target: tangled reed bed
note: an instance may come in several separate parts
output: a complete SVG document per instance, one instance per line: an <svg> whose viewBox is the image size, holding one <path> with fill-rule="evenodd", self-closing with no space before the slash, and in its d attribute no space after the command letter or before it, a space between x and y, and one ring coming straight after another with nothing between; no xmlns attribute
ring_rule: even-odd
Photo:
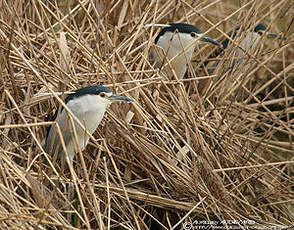
<svg viewBox="0 0 294 230"><path fill-rule="evenodd" d="M181 229L196 226L197 221L207 226L238 227L290 227L294 221L294 181L293 126L294 74L293 21L294 5L290 0L270 1L107 1L61 1L23 0L9 1L1 0L0 41L1 47L0 156L1 172L0 207L1 229ZM270 30L287 37L282 41L262 41L264 47L258 55L250 55L250 69L244 65L233 73L224 70L229 60L224 64L223 68L210 77L202 65L216 49L207 45L197 48L185 79L168 78L152 65L151 54L158 28L144 26L151 23L166 23L184 22L196 25L219 42L237 26L247 31L259 22L269 24ZM134 98L137 102L132 105L112 106L82 156L77 154L71 173L63 174L54 163L48 165L41 159L45 154L42 150L47 129L54 112L58 107L57 96L35 96L43 92L72 90L95 83L110 87L114 91ZM214 79L202 92L198 91L199 78L205 81L210 78ZM241 81L235 81L233 75L242 73L246 76ZM46 170L53 167L58 168L52 175L47 175ZM77 195L73 200L67 194L70 189ZM69 216L75 216L76 220L74 224Z"/></svg>

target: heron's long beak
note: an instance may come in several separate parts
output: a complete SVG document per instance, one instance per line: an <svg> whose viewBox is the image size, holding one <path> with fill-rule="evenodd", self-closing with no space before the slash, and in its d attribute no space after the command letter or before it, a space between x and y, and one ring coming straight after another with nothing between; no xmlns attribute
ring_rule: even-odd
<svg viewBox="0 0 294 230"><path fill-rule="evenodd" d="M110 100L114 102L116 101L120 101L130 103L135 101L131 99L123 96L117 95L111 95L109 98Z"/></svg>
<svg viewBox="0 0 294 230"><path fill-rule="evenodd" d="M267 38L272 39L274 39L278 37L280 38L281 37L276 34L270 33L268 33L266 34Z"/></svg>
<svg viewBox="0 0 294 230"><path fill-rule="evenodd" d="M216 41L208 37L202 36L204 37L200 38L200 41L210 43L216 46L218 46L222 48L222 45Z"/></svg>

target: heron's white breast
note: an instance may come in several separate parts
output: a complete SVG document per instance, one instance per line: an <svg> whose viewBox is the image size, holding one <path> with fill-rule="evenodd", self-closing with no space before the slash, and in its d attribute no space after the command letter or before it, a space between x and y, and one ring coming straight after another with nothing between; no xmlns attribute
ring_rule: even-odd
<svg viewBox="0 0 294 230"><path fill-rule="evenodd" d="M180 79L184 77L185 71L186 73L187 64L191 59L196 45L195 43L195 39L194 39L189 35L191 34L181 34L183 33L176 34L171 32L167 32L157 40L157 45L163 50L159 50L161 58L159 58L157 53L155 49L153 53L155 61L158 63L162 64L162 59L166 54L171 63L173 68Z"/></svg>
<svg viewBox="0 0 294 230"><path fill-rule="evenodd" d="M170 59L171 59L175 56L184 51L187 58L191 59L193 53L196 45L195 40L190 34L166 32L165 34L158 39L157 45L163 49L167 54L169 58ZM191 43L195 42L194 43L194 44Z"/></svg>
<svg viewBox="0 0 294 230"><path fill-rule="evenodd" d="M111 103L108 99L102 98L98 95L87 95L76 98L75 98L68 102L67 105L72 112L87 129L92 135L99 125L104 116L105 112L107 108L110 104ZM77 123L76 126L77 132L80 138L79 143L82 150L83 150L85 146L86 146L89 139L89 137Z"/></svg>
<svg viewBox="0 0 294 230"><path fill-rule="evenodd" d="M259 42L261 37L258 33L254 32L249 32L242 40L239 46L243 49L237 49L236 53L235 54L236 57L243 58L245 54L246 53L242 50L245 50L251 54L252 55L254 55L255 48L256 48Z"/></svg>

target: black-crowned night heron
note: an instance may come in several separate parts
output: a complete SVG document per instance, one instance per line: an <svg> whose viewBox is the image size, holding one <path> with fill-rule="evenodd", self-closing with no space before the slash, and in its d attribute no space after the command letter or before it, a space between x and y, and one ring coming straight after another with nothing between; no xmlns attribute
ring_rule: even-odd
<svg viewBox="0 0 294 230"><path fill-rule="evenodd" d="M176 24L165 25L165 26L156 37L155 42L156 46L160 49L156 49L153 51L153 55L157 68L163 65L167 65L166 66L165 70L168 76L173 76L172 68L179 79L183 78L185 74L187 69L187 65L191 60L194 51L196 46L200 42L205 42L210 43L217 46L221 46L220 44L212 39L207 37L203 35L202 31L196 27L192 25L181 23Z"/></svg>
<svg viewBox="0 0 294 230"><path fill-rule="evenodd" d="M221 91L226 89L241 82L243 78L246 74L252 63L252 56L254 57L261 52L263 46L260 39L265 38L276 39L278 35L268 32L266 25L262 24L258 24L252 31L240 31L239 27L233 31L230 35L231 39L225 39L222 43L222 49L218 50L212 55L208 58L220 58L221 60L214 62L211 66L206 65L210 62L205 62L204 64L207 68L209 74L215 74L219 77L213 80L220 80L224 75L226 79L222 81L222 85L218 84L219 88L223 88ZM211 81L210 79L205 79L207 80L200 81L198 89L200 95L203 95L206 90L209 86ZM226 72L235 75L233 76L225 76ZM220 57L223 52L225 54L221 57Z"/></svg>
<svg viewBox="0 0 294 230"><path fill-rule="evenodd" d="M103 86L97 85L93 86L90 86L76 90L65 99L65 103L68 108L84 126L90 134L94 133L102 119L108 106L113 102L121 101L124 102L132 102L133 100L122 96L114 95L111 90ZM76 153L80 150L84 150L89 140L89 136L81 126L72 118L74 126L73 128L69 113L67 112L65 108L62 108L60 112L57 111L54 117L55 121L60 128L62 135L70 161L72 162ZM56 158L61 160L62 164L66 162L65 154L61 143L61 139L56 125L51 125L46 140L45 147L45 151ZM74 133L74 128L77 135L77 141L74 134Z"/></svg>
<svg viewBox="0 0 294 230"><path fill-rule="evenodd" d="M241 32L239 26L230 36L234 42L238 45L238 47L234 44L229 39L225 39L222 43L222 49L214 53L210 58L220 57L218 56L226 50L226 54L222 61L217 61L209 71L211 74L217 66L223 62L229 57L232 61L231 67L236 67L241 65L244 61L249 59L251 57L248 55L255 55L261 51L262 45L257 49L260 42L263 36L270 39L274 39L278 37L278 35L271 33L267 31L267 26L263 24L258 24L253 31L244 33L245 32ZM229 50L226 49L229 48ZM231 53L234 52L234 54ZM221 69L221 64L220 67Z"/></svg>

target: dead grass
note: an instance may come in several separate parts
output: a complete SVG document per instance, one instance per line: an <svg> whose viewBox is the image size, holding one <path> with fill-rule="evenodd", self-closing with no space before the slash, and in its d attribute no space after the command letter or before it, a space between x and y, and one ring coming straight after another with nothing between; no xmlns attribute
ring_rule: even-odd
<svg viewBox="0 0 294 230"><path fill-rule="evenodd" d="M65 1L21 0L11 1L3 0L0 4L1 9L0 32L0 85L1 91L0 112L0 182L0 229L45 229L49 226L54 229L183 229L185 221L235 221L235 225L248 226L291 226L294 222L293 143L294 131L294 93L293 2L289 0L269 1L118 1L96 0ZM209 76L198 68L214 50L207 45L195 51L195 62L182 81L164 78L159 69L154 69L150 60L151 51L158 28L143 26L150 23L165 23L184 22L196 25L204 31L209 29L209 36L220 40L236 26L247 29L258 22L266 23L272 32L281 33L288 38L284 42L263 41L264 47L261 54L250 57L251 64L249 69L241 68L233 73L239 76L243 72L243 81L226 81L235 77L223 68L215 75ZM49 165L42 159L47 156L42 149L49 121L58 105L58 95L35 97L36 93L71 90L92 84L101 84L109 87L114 91L134 98L136 103L129 105L113 105L85 151L77 156L75 163L69 174L63 175L48 157ZM197 91L199 76L203 79L213 78L202 93ZM69 187L76 193L77 207L67 195ZM77 220L73 226L66 213L75 213ZM45 174L49 168L53 171L52 175ZM42 184L49 188L41 188Z"/></svg>

